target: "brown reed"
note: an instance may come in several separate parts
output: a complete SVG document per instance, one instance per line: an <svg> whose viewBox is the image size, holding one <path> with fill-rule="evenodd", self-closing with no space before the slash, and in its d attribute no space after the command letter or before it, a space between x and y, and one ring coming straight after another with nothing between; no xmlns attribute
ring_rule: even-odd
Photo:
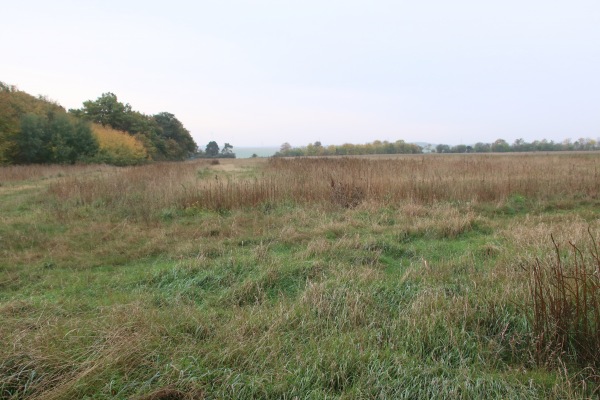
<svg viewBox="0 0 600 400"><path fill-rule="evenodd" d="M155 211L170 207L224 210L288 203L301 204L314 203L338 206L355 206L364 201L384 205L407 203L428 205L438 202L503 202L516 194L529 200L592 201L598 199L600 183L597 170L600 154L569 154L531 155L512 155L398 156L394 158L368 158L364 157L271 159L255 174L222 172L224 165L210 166L206 162L164 163L135 167L107 169L91 175L72 174L50 185L50 193L61 201L122 207L133 212L142 203L147 211ZM348 195L346 201L339 197L340 190Z"/></svg>
<svg viewBox="0 0 600 400"><path fill-rule="evenodd" d="M584 367L591 368L597 378L600 371L600 260L597 243L589 228L590 246L585 252L573 243L569 242L570 254L561 254L561 249L551 234L551 238L554 248L555 256L553 260L544 260L536 259L535 263L525 268L529 273L530 279L530 297L532 309L532 322L535 346L535 354L538 364L556 366L565 361L574 361Z"/></svg>

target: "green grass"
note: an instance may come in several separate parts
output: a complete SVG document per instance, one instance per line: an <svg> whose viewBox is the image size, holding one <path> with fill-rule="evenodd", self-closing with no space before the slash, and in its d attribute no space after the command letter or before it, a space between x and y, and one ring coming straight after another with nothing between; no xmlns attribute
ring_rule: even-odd
<svg viewBox="0 0 600 400"><path fill-rule="evenodd" d="M515 195L502 204L441 203L429 207L404 204L346 209L325 205L273 204L225 212L170 207L138 219L101 205L70 205L64 208L44 192L48 183L40 179L21 191L17 183L0 193L0 321L0 399L139 398L163 390L199 398L433 398L466 399L491 398L577 398L594 396L594 381L575 364L553 369L535 364L527 304L527 276L518 264L551 249L544 235L558 228L566 237L577 236L584 226L599 227L593 203L580 202L556 210ZM208 172L199 170L200 179L211 179Z"/></svg>

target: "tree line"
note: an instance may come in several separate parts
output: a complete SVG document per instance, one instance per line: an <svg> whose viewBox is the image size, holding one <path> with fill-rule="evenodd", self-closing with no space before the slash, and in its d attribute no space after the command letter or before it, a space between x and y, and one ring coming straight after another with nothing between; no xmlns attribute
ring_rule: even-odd
<svg viewBox="0 0 600 400"><path fill-rule="evenodd" d="M273 156L280 157L307 156L359 155L380 154L418 154L422 153L422 148L415 144L407 143L403 140L399 140L394 142L382 141L377 140L371 143L361 144L348 144L323 146L320 141L308 145L303 147L293 147L287 142L281 145L280 150Z"/></svg>
<svg viewBox="0 0 600 400"><path fill-rule="evenodd" d="M600 140L595 140L588 138L580 138L576 140L566 139L560 142L549 141L545 139L527 142L523 139L518 139L510 145L505 139L499 139L491 143L478 142L473 145L466 145L462 144L453 146L444 144L420 146L400 140L393 142L377 140L373 142L364 144L348 144L323 146L320 141L301 147L293 147L287 142L281 145L280 150L273 156L278 157L313 156L352 155L391 154L451 153L489 153L551 151L589 151L600 150Z"/></svg>
<svg viewBox="0 0 600 400"><path fill-rule="evenodd" d="M527 142L523 139L517 139L511 145L505 139L499 139L492 143L486 143L478 142L471 146L462 144L454 146L443 144L439 144L435 146L426 147L424 151L442 153L481 153L494 152L498 153L509 152L524 152L547 151L589 151L600 150L600 142L589 138L580 138L574 141L570 139L566 139L560 142L549 141L545 139L531 142Z"/></svg>
<svg viewBox="0 0 600 400"><path fill-rule="evenodd" d="M85 101L82 108L67 111L57 103L40 96L35 97L19 90L14 86L0 82L0 164L100 162L121 165L128 165L151 161L174 160L185 160L197 152L197 146L189 132L173 114L166 112L150 115L133 110L132 106L118 101L117 96L112 93L104 93L98 99Z"/></svg>

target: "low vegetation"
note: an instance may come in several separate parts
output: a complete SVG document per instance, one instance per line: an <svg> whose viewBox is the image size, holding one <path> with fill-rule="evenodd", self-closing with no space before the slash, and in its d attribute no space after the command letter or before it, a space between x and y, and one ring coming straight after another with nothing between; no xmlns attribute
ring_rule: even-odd
<svg viewBox="0 0 600 400"><path fill-rule="evenodd" d="M359 158L245 159L199 160L125 167L93 166L13 166L0 168L0 399L130 398L135 399L240 398L495 398L566 399L595 398L600 394L598 248L600 235L598 153L540 155L420 155Z"/></svg>

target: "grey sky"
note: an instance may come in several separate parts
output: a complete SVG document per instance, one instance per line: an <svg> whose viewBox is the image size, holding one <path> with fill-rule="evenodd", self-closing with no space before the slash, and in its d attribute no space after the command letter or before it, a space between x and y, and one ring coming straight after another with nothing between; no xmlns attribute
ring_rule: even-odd
<svg viewBox="0 0 600 400"><path fill-rule="evenodd" d="M122 101L147 114L168 111L177 115L201 146L213 139L239 146L292 144L302 145L319 140L324 144L363 143L377 139L457 143L491 142L500 137L510 142L522 136L525 140L600 137L600 2L596 0L410 1L311 1L134 1L5 1L2 7L0 80L33 94L47 95L67 108L79 108L84 100L95 99L105 92L114 92Z"/></svg>

